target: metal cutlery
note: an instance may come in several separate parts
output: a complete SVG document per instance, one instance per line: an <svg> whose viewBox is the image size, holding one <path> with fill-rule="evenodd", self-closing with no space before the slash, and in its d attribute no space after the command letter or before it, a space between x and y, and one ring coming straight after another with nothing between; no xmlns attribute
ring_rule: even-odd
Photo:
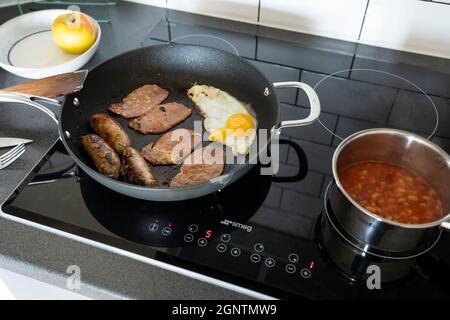
<svg viewBox="0 0 450 320"><path fill-rule="evenodd" d="M0 169L4 169L5 168L11 164L21 156L25 151L25 146L24 144L20 144L15 147L7 152L1 155L0 156Z"/></svg>
<svg viewBox="0 0 450 320"><path fill-rule="evenodd" d="M5 137L0 137L0 148L11 147L21 144L25 144L33 142L33 140L19 138Z"/></svg>

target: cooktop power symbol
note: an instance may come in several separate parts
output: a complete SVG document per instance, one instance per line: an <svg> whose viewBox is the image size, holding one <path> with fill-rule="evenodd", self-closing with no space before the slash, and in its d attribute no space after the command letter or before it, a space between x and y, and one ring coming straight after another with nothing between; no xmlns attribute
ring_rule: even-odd
<svg viewBox="0 0 450 320"><path fill-rule="evenodd" d="M158 224L154 223L150 224L148 228L150 232L156 232L159 228Z"/></svg>

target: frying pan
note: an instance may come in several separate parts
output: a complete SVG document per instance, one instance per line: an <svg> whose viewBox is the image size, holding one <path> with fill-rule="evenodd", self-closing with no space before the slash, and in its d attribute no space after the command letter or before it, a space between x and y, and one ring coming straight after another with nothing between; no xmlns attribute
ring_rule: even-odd
<svg viewBox="0 0 450 320"><path fill-rule="evenodd" d="M207 84L224 90L243 102L250 104L256 113L258 128L268 130L267 139L257 141L259 153L265 152L271 141L278 138L281 128L308 125L320 116L320 104L316 92L306 84L298 82L288 82L272 83L267 80L264 75L248 62L239 57L224 51L208 47L178 44L173 43L141 48L124 53L101 64L92 70L88 75L81 91L66 96L59 118L45 107L39 104L36 97L8 94L0 94L0 101L21 102L36 107L45 112L58 124L60 138L68 152L80 168L99 183L119 193L144 200L165 201L175 201L196 198L220 190L240 178L252 168L255 159L246 159L245 163L237 164L226 164L223 175L205 183L176 188L167 187L168 182L180 169L176 166L164 166L154 167L155 176L162 185L159 189L129 184L122 181L109 178L97 172L92 162L81 145L80 140L81 136L90 132L89 118L96 113L105 113L109 104L120 101L131 91L145 84L153 83L169 90L170 94L165 102L178 101L192 108L192 102L187 98L186 90L195 84ZM292 87L304 90L310 100L310 113L306 118L298 120L279 121L279 105L274 88ZM137 149L157 140L161 135L143 135L127 129L133 145ZM194 109L191 117L176 127L193 128L193 121L202 119ZM117 120L126 128L126 121L118 116ZM45 102L56 103L53 99Z"/></svg>

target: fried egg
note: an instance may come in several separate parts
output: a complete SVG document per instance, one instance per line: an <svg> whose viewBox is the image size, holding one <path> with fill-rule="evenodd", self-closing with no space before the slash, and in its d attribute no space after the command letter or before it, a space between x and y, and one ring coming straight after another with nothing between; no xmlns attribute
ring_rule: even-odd
<svg viewBox="0 0 450 320"><path fill-rule="evenodd" d="M204 119L204 127L209 133L209 140L219 142L231 148L232 152L235 156L248 154L250 148L256 137L257 122L256 117L250 107L241 102L226 92L214 87L205 85L195 85L188 90L188 97L194 102L197 109Z"/></svg>

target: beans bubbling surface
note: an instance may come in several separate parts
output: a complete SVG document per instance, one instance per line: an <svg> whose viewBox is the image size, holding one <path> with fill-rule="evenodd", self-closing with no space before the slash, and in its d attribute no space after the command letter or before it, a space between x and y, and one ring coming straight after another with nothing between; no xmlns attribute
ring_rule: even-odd
<svg viewBox="0 0 450 320"><path fill-rule="evenodd" d="M345 168L339 172L339 176L342 186L355 201L369 211L379 216L389 220L407 224L420 224L432 222L442 218L444 214L442 204L435 190L421 177L411 172L400 167L386 162L363 161Z"/></svg>

